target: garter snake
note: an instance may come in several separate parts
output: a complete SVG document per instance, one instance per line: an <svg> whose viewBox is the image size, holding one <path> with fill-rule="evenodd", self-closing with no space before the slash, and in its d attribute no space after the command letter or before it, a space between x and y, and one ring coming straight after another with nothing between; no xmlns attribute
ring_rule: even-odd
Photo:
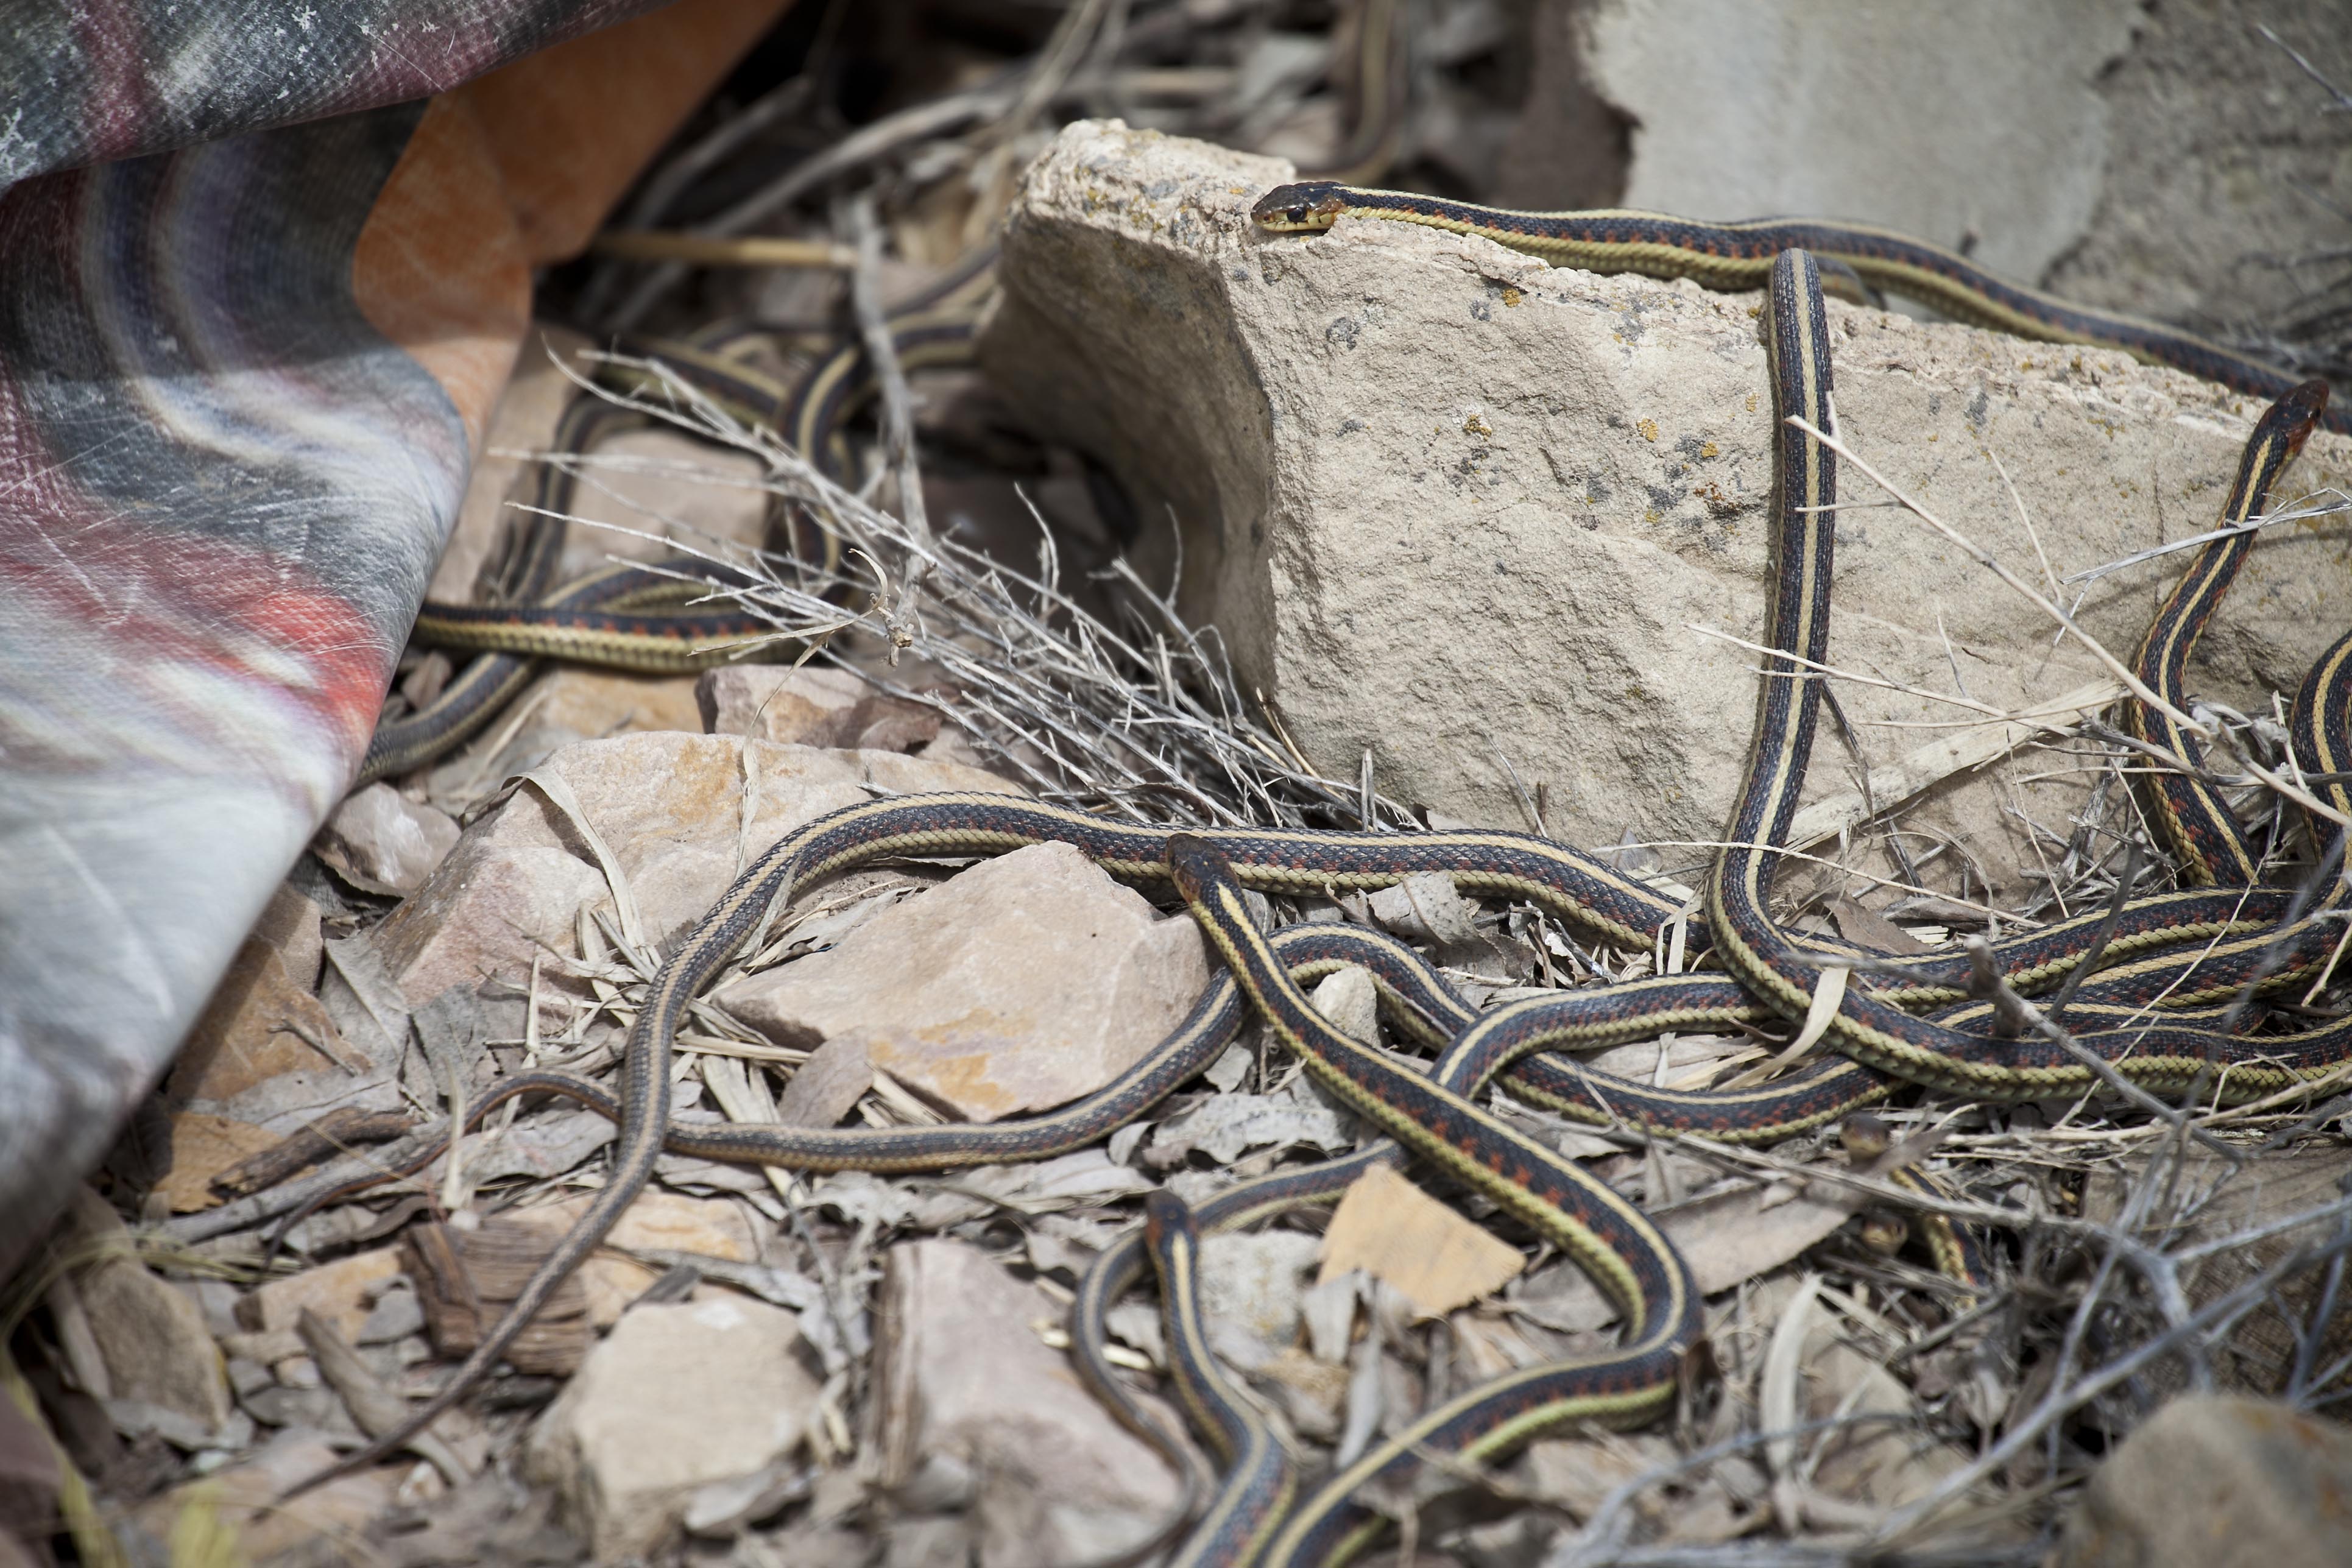
<svg viewBox="0 0 2352 1568"><path fill-rule="evenodd" d="M1775 518L1765 643L1769 648L1747 768L1722 850L1706 881L1708 924L1718 961L1758 996L1789 1018L1803 1018L1833 956L1806 951L1778 927L1765 902L1774 855L1762 847L1781 842L1797 808L1822 689L1816 671L1826 664L1836 492L1834 454L1790 421L1800 416L1816 429L1828 429L1831 381L1825 317L1811 258L1802 256L1800 280L1776 263L1768 329L1773 363L1777 438ZM2014 1099L2073 1093L2082 1087L2089 1068L2043 1041L1988 1039L1912 1016L1864 985L1849 986L1826 1037L1843 1054L1897 1077L1974 1098ZM2226 1037L2207 1029L2159 1024L2136 1034L2137 1055L2157 1073L2177 1072L2191 1080L2228 1047ZM2341 1026L2263 1042L2292 1058L2296 1080L2326 1070L2349 1048Z"/></svg>
<svg viewBox="0 0 2352 1568"><path fill-rule="evenodd" d="M500 1354L552 1288L602 1236L645 1180L667 1131L669 1042L688 998L762 926L769 911L806 882L883 856L994 853L1046 838L1072 843L1116 875L1141 882L1167 877L1168 829L1118 823L999 795L915 797L848 808L798 830L756 860L674 952L651 984L628 1042L621 1098L613 1105L624 1126L608 1183L577 1228L535 1274L512 1310L435 1399L395 1431L338 1467L334 1474L388 1451L453 1403ZM1466 890L1531 899L1608 940L1640 947L1681 905L1592 858L1545 841L1507 834L1465 832L1379 836L1240 828L1210 836L1207 849L1230 859L1240 879L1261 889L1312 895L1384 886L1412 871L1448 871ZM738 1144L737 1157L761 1159L773 1152ZM971 1129L940 1129L951 1137L970 1137Z"/></svg>
<svg viewBox="0 0 2352 1568"><path fill-rule="evenodd" d="M1723 1142L1769 1142L1842 1118L1853 1128L1853 1115L1904 1087L1902 1080L1839 1057L1756 1089L1680 1090L1626 1079L1543 1051L1600 1048L1675 1031L1726 1029L1769 1022L1772 1016L1738 984L1721 975L1686 974L1559 993L1499 1007L1457 1034L1430 1073L1433 1082L1467 1096L1497 1072L1509 1071L1512 1093L1594 1126L1654 1133L1689 1133ZM1105 1351L1105 1312L1143 1273L1145 1239L1131 1232L1105 1249L1083 1281L1069 1319L1074 1361L1098 1398L1182 1469L1187 1455L1143 1413L1113 1372ZM1247 1181L1209 1197L1193 1217L1199 1228L1223 1233L1302 1205L1334 1202L1370 1165L1402 1163L1406 1151L1384 1142L1352 1155ZM1266 1496L1278 1458L1252 1447L1240 1458L1186 1548L1189 1562L1248 1561L1242 1547L1255 1537L1240 1521L1256 1519L1255 1500ZM1979 1244L1965 1229L1930 1214L1913 1223L1941 1272L1973 1297L1982 1295L1990 1274ZM2226 1099L2246 1099L2288 1081L2278 1063L2263 1058L2270 1042L2246 1039L2222 1081ZM2174 1083L2134 1052L2130 1029L2115 1028L2091 1036L2114 1066L2135 1081ZM2068 1016L2126 1026L2145 1014L2141 1006L2102 1001L2094 979ZM1211 1375L1177 1359L1189 1352L1171 1337L1171 1370L1180 1389ZM1907 1169L1886 1175L1894 1184L1943 1197L1932 1179ZM2260 1081L2235 1079L2244 1064L2259 1062Z"/></svg>
<svg viewBox="0 0 2352 1568"><path fill-rule="evenodd" d="M1323 1564L1346 1557L1377 1528L1352 1498L1360 1488L1416 1468L1431 1451L1484 1457L1558 1422L1653 1409L1673 1382L1643 1333L1642 1282L1666 1278L1671 1250L1654 1231L1633 1236L1640 1256L1594 1247L1555 1209L1553 1235L1626 1310L1635 1335L1622 1359L1511 1374L1432 1414L1328 1481L1285 1528L1267 1560ZM1320 1023L1265 949L1215 850L1182 838L1171 842L1171 863L1194 911L1282 1040L1324 1068L1318 1076L1392 1134L1507 1203L1486 1177L1528 1179L1529 1167L1502 1143L1463 1135L1424 1104L1409 1115L1397 1109L1410 1089L1382 1075L1411 1078L1360 1047L1353 1076L1334 1065L1349 1055L1345 1038ZM1782 841L1801 784L1819 693L1807 670L1776 659L1763 678L1756 743L1725 854L1709 886L1711 911L1730 961L1749 984L1777 1003L1757 977L1789 984L1792 949L1761 911L1765 859L1754 847ZM1817 668L1824 652L1834 478L1832 456L1816 441L1784 423L1769 642L1782 652L1801 650ZM1783 418L1800 410L1818 426L1827 419L1829 377L1818 279L1811 257L1791 251L1775 268L1771 313L1777 405ZM2193 1077L2212 1068L2219 1032L2171 1026L2134 1032L2123 1046L2141 1075ZM2004 1073L1990 1079L2016 1094L2046 1092L2063 1078L2090 1076L2066 1053L2039 1039L1998 1047ZM2293 1065L2268 1068L2291 1083L2352 1053L2352 1023L2252 1047L2300 1056ZM1676 980L1654 984L1661 995L1707 987L1702 1005L1748 1016L1756 1001L1735 983ZM1457 1046L1507 1036L1511 1008L1472 1029ZM1853 1064L1835 1064L1816 1074L1868 1081ZM2196 1039L2195 1048L2169 1052L2155 1039ZM1966 1267L1965 1247L1952 1243L1946 1261ZM1239 1546L1215 1561L1247 1561ZM2116 1037L2089 1037L2113 1050ZM1535 1182L1559 1179L1535 1167Z"/></svg>
<svg viewBox="0 0 2352 1568"><path fill-rule="evenodd" d="M355 782L364 783L421 767L477 732L530 681L539 658L559 658L644 672L686 672L712 667L775 635L773 626L749 612L633 614L640 606L696 590L678 577L709 578L709 563L680 562L672 572L606 568L551 593L580 472L574 462L543 462L504 605L464 605L425 601L414 626L413 641L478 651L436 699L419 710L380 721ZM675 397L667 374L746 426L773 426L812 462L828 465L841 423L875 392L874 377L862 347L853 343L827 355L791 387L747 366L740 353L747 340L769 335L764 328L728 323L687 341L628 344L635 353L600 363L596 380L609 390L650 405ZM993 284L994 247L980 248L893 313L889 323L901 361L910 370L969 363L975 324ZM566 409L551 444L557 454L578 455L617 429L646 423L644 410L583 393ZM827 591L840 581L844 549L833 527L789 511L793 556L810 580Z"/></svg>
<svg viewBox="0 0 2352 1568"><path fill-rule="evenodd" d="M1874 287L1926 303L1956 319L2036 340L2114 348L2263 398L2275 400L2296 386L2296 379L2250 357L2173 328L2087 307L2007 281L1954 252L1875 226L1821 220L1776 218L1708 224L1641 211L1518 212L1411 193L1369 189L1332 181L1303 181L1276 187L1256 201L1251 215L1259 226L1274 233L1315 233L1347 216L1403 222L1485 237L1559 266L1694 280L1709 289L1734 290L1763 288L1778 253L1795 248L1834 260ZM2326 415L2327 428L2352 434L2352 418L2340 409Z"/></svg>
<svg viewBox="0 0 2352 1568"><path fill-rule="evenodd" d="M1685 1261L1645 1214L1578 1163L1447 1088L1396 1065L1382 1051L1334 1029L1307 1002L1250 915L1230 860L1208 839L1178 834L1168 842L1169 868L1180 892L1276 1039L1299 1058L1319 1084L1420 1157L1477 1189L1567 1252L1616 1305L1628 1325L1627 1341L1612 1355L1510 1373L1423 1414L1326 1481L1284 1524L1265 1553L1268 1563L1326 1563L1349 1556L1383 1522L1354 1500L1359 1489L1411 1475L1432 1452L1478 1459L1571 1422L1640 1425L1671 1407L1687 1358L1704 1347L1704 1307Z"/></svg>
<svg viewBox="0 0 2352 1568"><path fill-rule="evenodd" d="M1226 1462L1229 1473L1208 1514L1182 1548L1167 1559L1163 1568L1212 1568L1215 1565L1250 1562L1287 1510L1297 1486L1288 1456L1264 1416L1226 1379L1209 1343L1202 1319L1198 1286L1200 1226L1189 1205L1164 1188L1147 1194L1145 1237L1160 1281L1164 1333L1180 1397Z"/></svg>
<svg viewBox="0 0 2352 1568"><path fill-rule="evenodd" d="M2211 784L2197 773L2164 768L2147 776L2146 791L2152 822L2174 855L2185 880L2200 884L2251 885L2258 880L2263 854ZM2146 686L2168 697L2171 709L2180 710L2187 662L2203 627L2252 548L2253 533L2244 530L2205 544L2158 610L2134 658L2135 672ZM2246 445L2218 527L2241 527L2263 510L2273 480L2303 447L2328 403L2328 384L2312 380L2292 389L2266 410ZM2197 768L2204 760L2198 739L2173 715L2136 696L2123 703L2123 728L2136 739L2161 747Z"/></svg>
<svg viewBox="0 0 2352 1568"><path fill-rule="evenodd" d="M1169 1036L1099 1089L1040 1115L982 1124L956 1123L890 1129L673 1122L662 1132L668 1151L701 1158L772 1164L813 1171L928 1172L973 1165L1048 1158L1086 1145L1146 1111L1214 1060L1233 1042L1247 1017L1243 997L1230 976L1218 975ZM1403 1031L1435 1047L1468 1027L1477 1015L1410 946L1383 933L1336 923L1298 925L1278 934L1275 949L1302 984L1312 984L1344 964L1360 966L1373 974L1386 1016ZM543 1069L505 1076L467 1100L469 1126L509 1099L542 1093L566 1098L621 1122L622 1104L605 1090L569 1073ZM279 1224L278 1237L320 1206L423 1169L446 1148L446 1133L342 1184L314 1194Z"/></svg>

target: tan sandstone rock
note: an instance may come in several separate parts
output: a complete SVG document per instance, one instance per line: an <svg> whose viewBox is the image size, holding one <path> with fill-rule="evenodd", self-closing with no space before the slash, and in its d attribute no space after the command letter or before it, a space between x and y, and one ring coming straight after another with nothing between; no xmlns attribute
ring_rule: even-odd
<svg viewBox="0 0 2352 1568"><path fill-rule="evenodd" d="M2060 1568L2330 1568L2352 1560L2352 1428L2263 1400L2205 1396L2177 1399L2131 1435L2095 1471L2049 1562Z"/></svg>
<svg viewBox="0 0 2352 1568"><path fill-rule="evenodd" d="M702 915L744 866L793 828L828 812L869 799L868 781L893 791L1013 788L1004 781L974 769L891 753L819 750L722 737L654 731L583 742L559 751L538 770L559 778L611 852L632 893L648 942L667 944ZM576 918L583 905L611 910L614 898L604 871L574 824L541 786L526 782L470 826L431 878L379 927L375 937L387 965L411 1003L418 1005L454 984L474 985L493 974L524 982L536 952L577 954Z"/></svg>
<svg viewBox="0 0 2352 1568"><path fill-rule="evenodd" d="M1313 237L1263 236L1246 213L1288 166L1104 122L1074 123L1025 176L1004 239L1003 300L981 351L991 375L1040 428L1109 462L1150 516L1171 505L1185 529L1186 608L1213 610L1241 667L1319 769L1349 779L1370 746L1381 789L1482 824L1526 826L1505 758L1529 791L1547 784L1550 829L1573 842L1718 837L1751 729L1754 655L1689 630L1693 623L1753 639L1760 631L1769 528L1770 400L1755 296L1555 268L1484 240L1365 219ZM1830 302L1843 432L1895 481L2034 581L2042 569L1993 458L2004 463L2059 574L2210 526L2259 405L2212 384L2108 353L2046 345ZM1832 660L1843 668L1930 689L2013 707L2083 687L2102 673L2034 611L1901 511L1850 509L1841 518ZM2191 688L2259 712L2339 633L2352 541L2326 529L2266 536L2191 668ZM2088 630L2127 655L2183 562L2178 555L2098 580L2079 608ZM1877 766L1942 733L1877 726L1969 716L1919 697L1846 682L1839 691ZM2352 478L2352 441L2316 436L2284 486L2287 495ZM1839 759L1813 769L1812 796L1853 787ZM1882 499L1849 470L1844 500Z"/></svg>
<svg viewBox="0 0 2352 1568"><path fill-rule="evenodd" d="M63 1249L76 1256L97 1256L76 1279L79 1300L108 1377L106 1398L132 1401L167 1410L205 1433L218 1432L230 1419L233 1408L222 1362L200 1307L191 1296L150 1271L137 1258L125 1226L106 1201L85 1188L77 1193Z"/></svg>
<svg viewBox="0 0 2352 1568"><path fill-rule="evenodd" d="M390 785L380 782L359 788L340 804L313 840L314 852L353 885L372 892L404 896L416 890L458 840L460 829L451 817L432 806L407 799Z"/></svg>
<svg viewBox="0 0 2352 1568"><path fill-rule="evenodd" d="M854 1031L869 1062L964 1118L984 1121L1058 1104L1099 1087L1160 1041L1185 1015L1208 981L1204 942L1189 917L1161 918L1141 895L1115 882L1068 845L1041 843L979 865L874 917L831 949L742 980L717 994L728 1011L785 1044L808 1047Z"/></svg>
<svg viewBox="0 0 2352 1568"><path fill-rule="evenodd" d="M731 1293L710 1292L689 1303L640 1306L621 1318L533 1430L525 1461L532 1478L553 1484L598 1562L646 1554L673 1537L698 1489L756 1474L797 1447L814 1413L821 1384L794 1352L799 1323L793 1313Z"/></svg>
<svg viewBox="0 0 2352 1568"><path fill-rule="evenodd" d="M941 716L932 708L878 691L847 670L820 668L744 665L712 670L702 675L695 689L705 730L713 733L740 734L773 742L894 752L908 751L935 741L941 733Z"/></svg>
<svg viewBox="0 0 2352 1568"><path fill-rule="evenodd" d="M1110 1556L1136 1546L1180 1504L1181 1488L1159 1455L1117 1423L1072 1375L1063 1355L1040 1341L1037 1325L1059 1323L1063 1310L1035 1287L1014 1279L980 1250L950 1239L929 1239L894 1246L884 1256L875 1382L879 1417L877 1462L881 1485L967 1514L982 1568L1038 1568Z"/></svg>

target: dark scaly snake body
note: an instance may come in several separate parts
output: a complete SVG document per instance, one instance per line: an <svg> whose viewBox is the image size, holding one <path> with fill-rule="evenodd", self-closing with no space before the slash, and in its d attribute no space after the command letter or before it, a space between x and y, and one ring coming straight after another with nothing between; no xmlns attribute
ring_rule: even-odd
<svg viewBox="0 0 2352 1568"><path fill-rule="evenodd" d="M1198 1279L1200 1227L1190 1206L1162 1188L1148 1194L1145 1236L1160 1284L1164 1333L1179 1396L1199 1427L1209 1436L1228 1467L1228 1475L1199 1527L1163 1568L1215 1568L1253 1560L1289 1507L1297 1485L1287 1454L1262 1414L1231 1385L1209 1344L1201 1307Z"/></svg>
<svg viewBox="0 0 2352 1568"><path fill-rule="evenodd" d="M1362 188L1333 181L1308 180L1276 187L1254 205L1254 221L1272 232L1295 233L1326 230L1344 216L1402 222L1486 237L1560 266L1694 280L1709 289L1735 290L1763 289L1778 254L1796 248L1835 261L1871 286L1927 304L1953 318L2034 340L2113 348L2210 380L2252 396L2276 400L2298 385L2298 378L2191 333L2126 315L2085 307L2009 281L1955 253L1904 235L1865 225L1792 217L1711 224L1630 209L1520 213L1417 194ZM2335 411L2326 417L2327 428L2352 434L2352 418Z"/></svg>
<svg viewBox="0 0 2352 1568"><path fill-rule="evenodd" d="M2251 885L2259 880L2263 854L2210 784L2193 773L2161 769L2145 780L2150 819L2180 867L2184 879L2201 885ZM2183 692L2187 664L2198 638L2252 548L2254 534L2248 529L2205 544L2159 608L2134 658L2135 673L2145 685L2161 693ZM2263 512L2276 477L2301 449L2326 405L2328 390L2325 382L2309 382L2292 390L2265 411L2246 446L2217 527L2240 528ZM2197 766L2204 763L2203 746L2178 718L2135 696L2122 705L2125 731Z"/></svg>
<svg viewBox="0 0 2352 1568"><path fill-rule="evenodd" d="M751 935L770 907L799 884L884 855L992 853L1049 838L1071 842L1118 875L1146 881L1162 877L1166 830L1114 825L1080 814L990 795L928 797L855 807L812 825L772 850L744 875L657 975L631 1037L620 1103L625 1131L611 1181L573 1237L549 1260L510 1314L434 1405L419 1412L411 1429L430 1420L497 1358L557 1281L595 1242L644 1180L666 1129L667 1043L687 1001ZM1386 885L1416 869L1447 871L1471 891L1533 899L1608 940L1641 947L1679 905L1596 861L1541 840L1505 834L1351 835L1255 830L1217 836L1217 847L1238 859L1242 877L1268 890L1314 894ZM780 1151L745 1147L741 1158L776 1157ZM384 1452L406 1436L400 1432L374 1447Z"/></svg>
<svg viewBox="0 0 2352 1568"><path fill-rule="evenodd" d="M543 463L507 604L485 605L425 602L411 634L415 642L478 652L424 709L379 722L355 782L364 783L420 768L476 734L530 682L541 658L560 658L644 672L689 672L741 658L752 645L775 639L773 625L747 611L633 614L631 608L695 590L667 572L611 568L555 590L579 471L572 462ZM634 345L698 395L746 426L776 427L813 463L825 465L841 422L875 393L874 374L861 346L852 345L830 354L791 387L746 366L727 352L739 334L730 331L695 342ZM907 369L969 363L975 324L992 286L995 248L984 246L891 317L894 344ZM644 414L593 395L582 395L567 408L551 445L558 454L577 456L614 431L645 422ZM815 583L837 581L844 559L839 534L812 519L793 529L794 552ZM598 366L598 381L610 390L652 403L676 395L656 369L617 359ZM686 560L671 565L688 579L713 575L709 563Z"/></svg>
<svg viewBox="0 0 2352 1568"><path fill-rule="evenodd" d="M1483 1193L1568 1253L1617 1306L1628 1324L1627 1342L1611 1355L1510 1373L1421 1415L1327 1480L1286 1522L1265 1553L1269 1564L1328 1563L1352 1554L1385 1522L1354 1500L1364 1486L1397 1484L1435 1454L1481 1459L1574 1421L1640 1426L1672 1406L1685 1363L1704 1342L1703 1305L1686 1263L1649 1217L1584 1168L1448 1088L1397 1065L1381 1050L1339 1032L1307 1003L1248 911L1231 863L1211 841L1181 834L1169 841L1170 868L1181 895L1276 1037L1299 1058L1318 1083L1421 1158Z"/></svg>

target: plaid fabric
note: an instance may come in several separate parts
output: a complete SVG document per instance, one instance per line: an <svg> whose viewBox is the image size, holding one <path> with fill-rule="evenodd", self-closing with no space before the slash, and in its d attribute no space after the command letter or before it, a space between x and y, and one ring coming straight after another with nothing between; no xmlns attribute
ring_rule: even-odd
<svg viewBox="0 0 2352 1568"><path fill-rule="evenodd" d="M425 99L526 55L652 8L662 0L132 0L107 5L38 3L0 13L0 56L13 85L0 127L0 184L89 163L135 157L242 133Z"/></svg>
<svg viewBox="0 0 2352 1568"><path fill-rule="evenodd" d="M578 247L641 164L782 7L783 0L694 0L626 23L648 0L314 0L303 5L126 0L109 6L8 6L0 17L0 79L32 87L0 103L0 1271L20 1256L163 1070L268 898L356 769L408 624L457 513L479 433L528 325L530 266Z"/></svg>

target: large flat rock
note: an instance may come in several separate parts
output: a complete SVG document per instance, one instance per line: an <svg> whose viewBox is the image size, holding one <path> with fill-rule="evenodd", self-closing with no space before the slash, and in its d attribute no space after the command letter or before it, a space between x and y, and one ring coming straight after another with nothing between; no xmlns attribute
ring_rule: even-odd
<svg viewBox="0 0 2352 1568"><path fill-rule="evenodd" d="M980 1249L944 1237L904 1242L884 1253L874 1394L878 1409L874 1462L879 1485L900 1495L908 1510L959 1514L960 1552L950 1560L992 1568L1033 1568L1105 1558L1135 1548L1181 1501L1181 1484L1160 1458L1090 1396L1060 1354L1041 1342L1037 1325L1058 1323L1062 1310L1036 1286L1014 1279Z"/></svg>
<svg viewBox="0 0 2352 1568"><path fill-rule="evenodd" d="M1160 1043L1187 1014L1210 977L1205 944L1190 916L1160 917L1140 893L1118 884L1068 844L1038 844L974 866L943 884L879 914L832 948L723 987L717 999L735 1016L784 1044L805 1047L839 1041L861 1046L866 1060L961 1118L983 1121L1057 1105L1100 1087Z"/></svg>
<svg viewBox="0 0 2352 1568"><path fill-rule="evenodd" d="M1004 240L1003 301L982 345L989 374L1045 432L1105 458L1136 490L1142 516L1176 515L1185 531L1183 606L1223 629L1246 688L1261 687L1314 763L1349 780L1369 746L1382 790L1482 824L1524 826L1505 759L1528 790L1547 784L1552 831L1582 843L1718 837L1751 730L1754 656L1689 628L1760 634L1769 529L1770 401L1756 297L1552 268L1484 240L1378 221L1348 221L1318 237L1262 236L1246 212L1289 166L1106 122L1072 124L1026 174ZM2042 575L2019 501L2062 575L2210 527L2259 405L2210 384L2104 352L2056 347L1831 302L1838 407L1845 434L1894 480L2033 580ZM1842 668L1923 688L2015 707L2084 686L2101 672L1981 569L1898 510L1850 509L1841 517L1832 658ZM2337 524L2267 535L2191 667L2193 689L2259 712L2342 630L2350 540ZM2080 604L2084 625L2126 656L2183 561L2177 556L2099 579ZM1845 682L1838 692L1878 765L1943 732L1880 726L1968 715L1904 692ZM2318 436L2285 481L2288 494L2352 479L2352 441ZM1814 769L1813 795L1853 787L1836 761ZM1851 471L1842 491L1853 503L1881 499Z"/></svg>
<svg viewBox="0 0 2352 1568"><path fill-rule="evenodd" d="M726 736L650 731L582 742L559 751L536 771L559 779L614 857L653 944L668 945L701 917L745 866L794 828L834 810L868 800L867 784L896 791L1015 788L980 770L885 752L835 751ZM611 886L577 826L541 786L523 784L475 821L416 892L383 921L375 936L388 968L412 1005L420 1005L453 984L476 985L494 976L511 984L527 982L534 952L577 955L577 917L582 907L612 909Z"/></svg>
<svg viewBox="0 0 2352 1568"><path fill-rule="evenodd" d="M821 1384L794 1352L798 1318L766 1303L712 1290L690 1303L639 1306L624 1316L533 1429L526 1454L527 1472L559 1488L568 1515L602 1563L646 1555L671 1539L698 1489L751 1477L796 1448L814 1411Z"/></svg>

